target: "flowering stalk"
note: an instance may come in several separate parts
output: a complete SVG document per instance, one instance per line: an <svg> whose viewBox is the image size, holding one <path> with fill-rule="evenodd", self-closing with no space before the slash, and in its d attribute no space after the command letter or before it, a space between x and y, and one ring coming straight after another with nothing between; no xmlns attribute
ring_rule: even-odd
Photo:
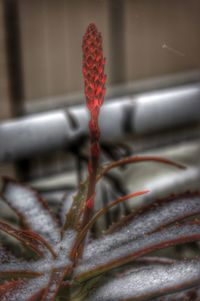
<svg viewBox="0 0 200 301"><path fill-rule="evenodd" d="M105 59L103 56L102 42L102 38L101 33L99 33L95 25L96 24L90 24L87 29L85 34L83 38L82 51L83 49L83 66L82 70L84 79L86 103L90 113L89 129L90 133L90 158L88 166L89 174L89 184L86 201L84 214L83 219L83 225L87 224L91 215L94 205L95 191L97 171L99 160L100 150L99 145L100 131L98 123L100 110L104 100L106 75L104 73Z"/></svg>

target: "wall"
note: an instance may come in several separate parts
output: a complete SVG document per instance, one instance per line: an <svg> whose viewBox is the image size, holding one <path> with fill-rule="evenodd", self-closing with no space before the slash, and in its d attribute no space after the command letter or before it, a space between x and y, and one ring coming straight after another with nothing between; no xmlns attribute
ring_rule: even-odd
<svg viewBox="0 0 200 301"><path fill-rule="evenodd" d="M107 58L107 71L110 84L136 80L181 71L199 68L200 64L199 54L200 50L200 20L199 16L200 6L200 0L175 0L171 1L161 0L95 0L76 0L72 1L62 0L37 0L31 1L19 0L22 61L25 99L29 100L58 95L67 94L82 90L81 59L81 39L88 23L95 21L103 35L105 54Z"/></svg>
<svg viewBox="0 0 200 301"><path fill-rule="evenodd" d="M199 19L200 4L200 0L175 0L171 1L161 0L133 0L135 1L128 0L126 3L125 33L126 69L126 80L131 80L148 77L157 76L164 74L193 69L200 67L200 17Z"/></svg>

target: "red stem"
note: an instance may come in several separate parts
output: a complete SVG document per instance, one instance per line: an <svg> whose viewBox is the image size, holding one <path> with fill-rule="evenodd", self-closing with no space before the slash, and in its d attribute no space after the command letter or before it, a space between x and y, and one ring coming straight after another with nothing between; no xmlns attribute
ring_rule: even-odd
<svg viewBox="0 0 200 301"><path fill-rule="evenodd" d="M90 112L90 120L89 124L90 136L90 158L88 166L89 176L89 182L87 196L85 203L85 209L83 213L83 219L81 223L83 227L87 224L91 217L94 205L96 183L97 177L97 171L99 164L100 147L99 146L100 131L98 123L100 109L103 103L104 99L105 89L104 84L105 86L106 77L104 71L105 60L103 56L102 43L102 39L101 35L97 30L95 24L90 24L83 38L83 43L82 47L83 51L83 73L85 85L85 89L86 103L88 108Z"/></svg>

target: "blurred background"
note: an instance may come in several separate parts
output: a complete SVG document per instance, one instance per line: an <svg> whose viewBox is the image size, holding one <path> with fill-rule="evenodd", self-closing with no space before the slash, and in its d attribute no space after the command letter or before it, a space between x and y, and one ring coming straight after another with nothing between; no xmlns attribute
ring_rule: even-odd
<svg viewBox="0 0 200 301"><path fill-rule="evenodd" d="M160 191L166 185L166 192L193 188L198 189L200 176L199 168L200 130L200 0L150 0L16 0L0 0L0 7L0 174L15 177L32 185L48 193L51 188L58 192L66 188L73 189L78 183L74 170L78 163L76 158L82 152L83 159L86 153L84 141L87 134L87 125L88 115L84 108L84 102L82 71L82 37L89 23L95 22L103 37L104 54L106 58L107 88L105 107L101 117L102 139L105 148L111 153L121 143L126 145L122 152L141 153L152 153L175 159L188 166L187 171L181 174L169 168L160 170L150 164L144 169L129 168L124 171L127 186L132 190L135 184L136 189L154 187ZM149 180L153 173L155 177L150 185ZM105 161L109 157L105 155ZM133 178L137 173L137 179ZM161 182L161 174L164 178Z"/></svg>

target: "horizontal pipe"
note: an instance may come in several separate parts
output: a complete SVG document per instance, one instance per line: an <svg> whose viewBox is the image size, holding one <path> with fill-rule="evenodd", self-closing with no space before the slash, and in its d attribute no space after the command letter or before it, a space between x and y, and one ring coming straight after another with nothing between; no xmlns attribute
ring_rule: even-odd
<svg viewBox="0 0 200 301"><path fill-rule="evenodd" d="M132 95L116 99L112 99L103 106L100 116L101 140L108 142L113 142L123 140L126 134L138 136L154 133L158 133L164 130L169 130L193 124L200 123L200 83L195 83L174 88L161 90L148 93L142 93L136 96ZM20 159L27 158L50 151L66 148L82 136L88 136L88 122L89 118L87 110L85 106L72 107L67 110L59 110L37 114L0 123L0 162L9 162Z"/></svg>
<svg viewBox="0 0 200 301"><path fill-rule="evenodd" d="M172 128L179 127L200 121L200 84L196 84L194 85L190 85L180 88L170 89L163 91L154 92L139 96L138 99L138 106L136 106L135 119L133 119L133 129L134 127L137 134L147 134L153 132L157 132L162 130L166 130Z"/></svg>

